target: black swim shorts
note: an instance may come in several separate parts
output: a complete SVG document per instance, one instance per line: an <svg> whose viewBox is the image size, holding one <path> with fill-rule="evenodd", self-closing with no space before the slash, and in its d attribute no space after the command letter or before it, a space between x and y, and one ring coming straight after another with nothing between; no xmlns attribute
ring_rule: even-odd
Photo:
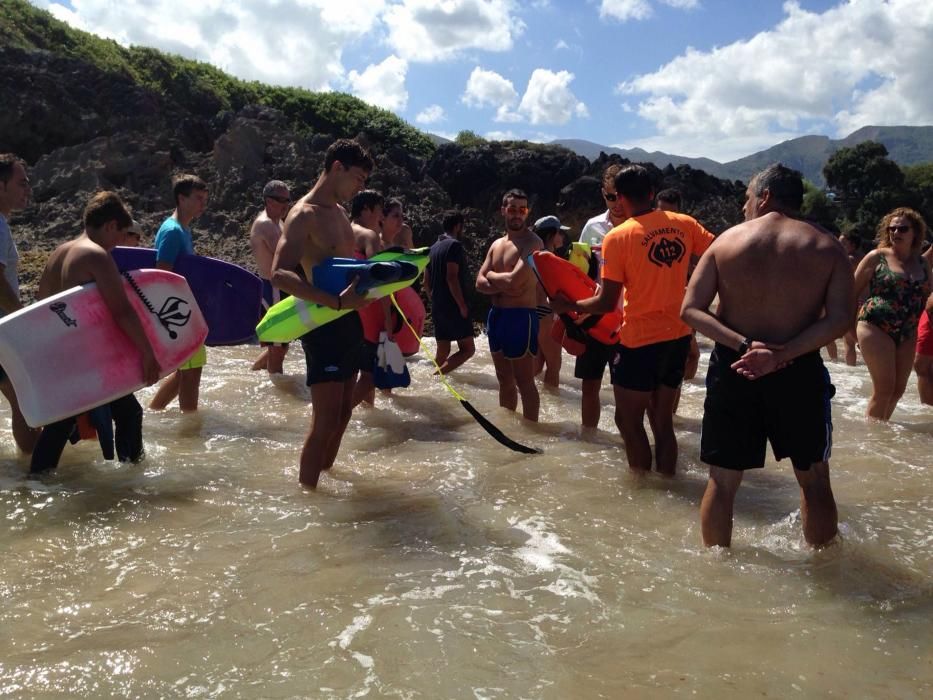
<svg viewBox="0 0 933 700"><path fill-rule="evenodd" d="M575 359L574 377L583 380L602 380L605 369L610 365L618 349L619 345L607 345L587 336L585 343L585 351Z"/></svg>
<svg viewBox="0 0 933 700"><path fill-rule="evenodd" d="M345 381L355 376L360 366L360 358L363 345L363 331L359 315L355 310L303 335L300 339L305 354L307 370L306 384L310 386L319 383L335 381Z"/></svg>
<svg viewBox="0 0 933 700"><path fill-rule="evenodd" d="M432 309L432 317L434 325L434 336L436 340L447 341L456 341L473 337L473 325L471 319L462 317L459 310L456 306L449 308L436 304Z"/></svg>
<svg viewBox="0 0 933 700"><path fill-rule="evenodd" d="M653 391L662 385L675 389L681 385L689 349L691 334L677 339L650 344L634 348L630 348L620 344L613 360L611 375L613 385L625 389L640 391Z"/></svg>
<svg viewBox="0 0 933 700"><path fill-rule="evenodd" d="M736 350L717 344L711 354L706 383L707 388L701 437L701 460L709 465L736 470L764 467L767 441L771 443L773 454L778 461L789 456L796 470L808 470L813 463L829 461L832 442L831 398L836 391L817 351L797 358L785 368L755 380L749 380L737 374L730 366L739 356Z"/></svg>

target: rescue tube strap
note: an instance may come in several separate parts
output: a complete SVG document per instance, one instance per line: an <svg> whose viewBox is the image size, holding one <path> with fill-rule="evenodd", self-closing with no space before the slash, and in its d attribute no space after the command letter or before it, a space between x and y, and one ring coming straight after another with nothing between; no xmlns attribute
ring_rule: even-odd
<svg viewBox="0 0 933 700"><path fill-rule="evenodd" d="M392 303L408 328L417 340L422 350L435 366L439 377L445 387L461 404L470 414L496 441L514 451L526 454L539 454L541 450L523 445L510 438L476 409L459 393L451 385L433 356L423 342L421 337L411 324L401 308L394 293L389 295Z"/></svg>

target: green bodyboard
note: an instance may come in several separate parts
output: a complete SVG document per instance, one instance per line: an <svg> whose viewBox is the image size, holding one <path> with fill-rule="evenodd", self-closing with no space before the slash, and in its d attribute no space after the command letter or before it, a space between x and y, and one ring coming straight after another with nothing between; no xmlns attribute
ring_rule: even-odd
<svg viewBox="0 0 933 700"><path fill-rule="evenodd" d="M270 307L255 329L260 342L286 343L296 339L308 332L347 314L351 310L338 310L293 297L289 297ZM429 247L410 250L387 250L368 258L366 262L400 261L417 265L420 276L428 262ZM367 298L375 300L410 286L418 279L417 275L414 279L389 283L369 289L366 294Z"/></svg>

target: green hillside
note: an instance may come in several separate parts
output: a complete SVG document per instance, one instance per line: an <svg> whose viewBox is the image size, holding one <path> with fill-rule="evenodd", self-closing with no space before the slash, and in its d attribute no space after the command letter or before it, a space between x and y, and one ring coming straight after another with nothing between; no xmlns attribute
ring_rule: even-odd
<svg viewBox="0 0 933 700"><path fill-rule="evenodd" d="M143 47L124 48L117 43L73 28L23 0L1 0L0 5L0 47L47 51L54 54L85 61L105 71L122 74L203 118L210 118L220 111L237 110L251 104L270 106L282 111L299 131L326 133L341 137L353 137L362 132L373 134L383 144L400 146L417 155L430 156L436 147L430 138L389 111L374 107L346 93L314 92L298 88L270 86L253 81L243 81L205 63Z"/></svg>

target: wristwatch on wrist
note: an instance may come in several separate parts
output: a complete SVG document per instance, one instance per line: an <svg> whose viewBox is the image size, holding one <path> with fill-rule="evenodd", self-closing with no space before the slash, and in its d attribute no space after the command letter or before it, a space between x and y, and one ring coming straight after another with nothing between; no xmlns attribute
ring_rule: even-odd
<svg viewBox="0 0 933 700"><path fill-rule="evenodd" d="M740 356L748 352L753 341L749 338L745 338L741 343L738 349L738 352Z"/></svg>

